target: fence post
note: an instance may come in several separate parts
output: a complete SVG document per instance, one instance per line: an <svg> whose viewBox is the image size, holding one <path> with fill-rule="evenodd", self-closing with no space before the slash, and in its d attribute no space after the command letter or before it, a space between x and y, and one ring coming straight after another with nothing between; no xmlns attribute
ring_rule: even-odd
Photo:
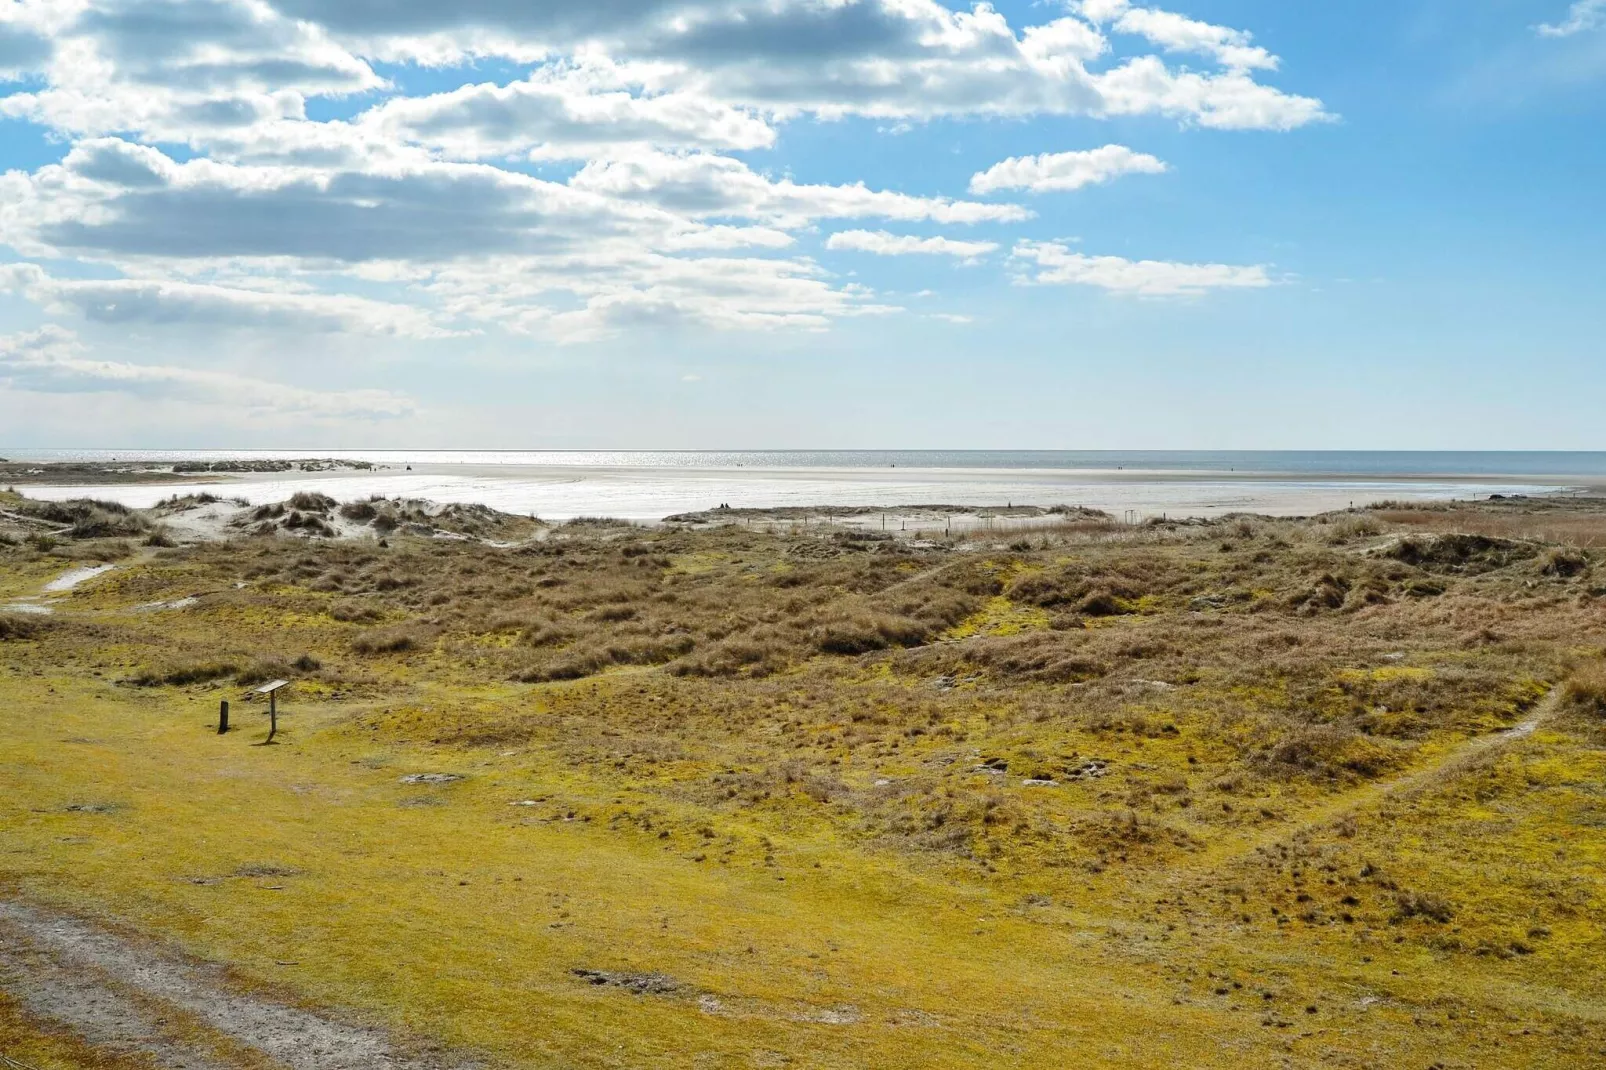
<svg viewBox="0 0 1606 1070"><path fill-rule="evenodd" d="M223 699L220 703L219 715L218 734L225 734L229 728L229 702Z"/></svg>

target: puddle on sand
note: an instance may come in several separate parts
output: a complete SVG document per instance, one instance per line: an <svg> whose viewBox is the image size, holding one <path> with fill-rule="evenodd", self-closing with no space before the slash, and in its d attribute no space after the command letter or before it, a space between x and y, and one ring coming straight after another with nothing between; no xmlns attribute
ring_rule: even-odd
<svg viewBox="0 0 1606 1070"><path fill-rule="evenodd" d="M112 564L85 566L69 570L48 583L43 589L47 592L63 592L71 590L83 583L115 568Z"/></svg>

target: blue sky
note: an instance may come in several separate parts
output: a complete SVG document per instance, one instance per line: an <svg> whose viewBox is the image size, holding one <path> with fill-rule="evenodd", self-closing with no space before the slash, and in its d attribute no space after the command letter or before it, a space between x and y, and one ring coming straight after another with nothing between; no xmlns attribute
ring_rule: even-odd
<svg viewBox="0 0 1606 1070"><path fill-rule="evenodd" d="M1008 2L976 9L923 0L605 0L582 6L490 0L324 5L305 0L22 1L0 13L0 323L0 446L1356 448L1603 448L1596 401L1605 389L1606 1L1404 0L1305 5L1243 0Z"/></svg>

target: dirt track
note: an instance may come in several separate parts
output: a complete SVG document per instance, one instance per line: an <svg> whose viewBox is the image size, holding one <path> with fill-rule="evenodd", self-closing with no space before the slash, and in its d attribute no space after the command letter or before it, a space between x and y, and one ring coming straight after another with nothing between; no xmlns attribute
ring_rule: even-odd
<svg viewBox="0 0 1606 1070"><path fill-rule="evenodd" d="M315 1013L244 994L230 985L221 966L189 962L153 946L137 944L78 921L31 906L0 900L0 987L17 1000L32 1018L66 1029L108 1052L143 1055L165 1070L468 1070L474 1063L436 1053L403 1051L379 1030L340 1022Z"/></svg>

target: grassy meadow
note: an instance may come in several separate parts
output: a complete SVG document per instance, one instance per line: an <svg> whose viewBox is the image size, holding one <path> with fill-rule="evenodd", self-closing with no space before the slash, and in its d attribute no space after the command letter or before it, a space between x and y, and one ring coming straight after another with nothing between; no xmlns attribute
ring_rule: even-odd
<svg viewBox="0 0 1606 1070"><path fill-rule="evenodd" d="M239 988L365 1020L499 1067L1534 1067L1606 1062L1606 558L1606 501L1577 500L1373 509L1297 522L1250 518L1128 527L1081 515L1028 531L917 542L859 531L537 522L466 509L434 517L397 503L304 502L247 516L227 540L173 546L164 515L0 498L0 602L33 597L69 567L100 562L118 567L60 597L51 613L0 611L0 892L226 964ZM40 1068L125 1065L0 1002L0 1043ZM273 744L251 686L290 678ZM237 730L215 732L222 699Z"/></svg>

